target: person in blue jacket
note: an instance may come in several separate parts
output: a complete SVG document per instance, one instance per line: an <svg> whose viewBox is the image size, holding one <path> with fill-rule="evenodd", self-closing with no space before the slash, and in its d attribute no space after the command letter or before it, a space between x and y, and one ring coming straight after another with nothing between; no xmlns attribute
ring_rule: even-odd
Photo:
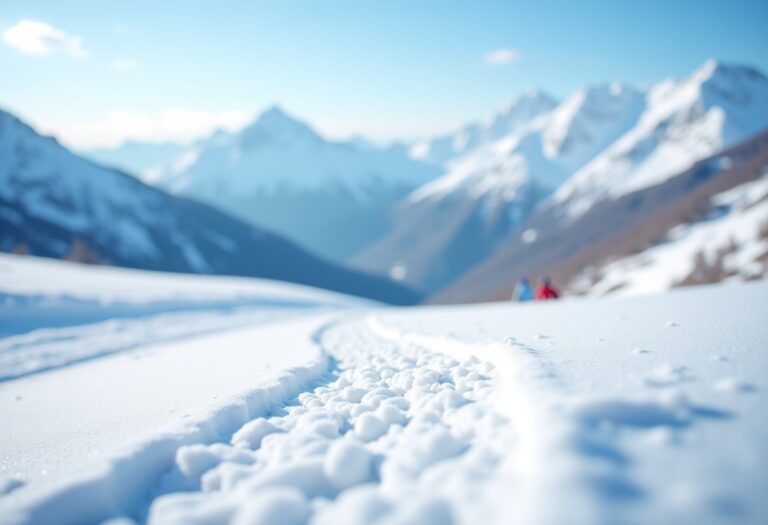
<svg viewBox="0 0 768 525"><path fill-rule="evenodd" d="M515 286L513 298L514 299L519 302L525 302L533 300L534 296L534 292L531 286L527 277L522 277Z"/></svg>

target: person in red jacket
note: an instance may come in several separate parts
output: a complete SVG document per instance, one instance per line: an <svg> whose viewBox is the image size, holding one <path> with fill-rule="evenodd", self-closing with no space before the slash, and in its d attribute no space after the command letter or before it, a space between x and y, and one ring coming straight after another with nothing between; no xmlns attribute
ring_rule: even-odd
<svg viewBox="0 0 768 525"><path fill-rule="evenodd" d="M551 280L548 276L544 276L540 278L536 291L535 298L537 300L542 300L559 299L559 293L556 288L552 287Z"/></svg>

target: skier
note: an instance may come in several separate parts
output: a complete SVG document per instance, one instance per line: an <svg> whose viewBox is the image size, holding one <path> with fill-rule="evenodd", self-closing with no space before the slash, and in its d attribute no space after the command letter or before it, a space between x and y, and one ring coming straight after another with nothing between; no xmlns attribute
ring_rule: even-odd
<svg viewBox="0 0 768 525"><path fill-rule="evenodd" d="M519 302L525 302L530 301L534 299L534 293L532 288L527 277L522 277L518 282L515 287L513 295L513 299Z"/></svg>
<svg viewBox="0 0 768 525"><path fill-rule="evenodd" d="M559 295L558 291L551 285L551 280L548 276L544 276L540 278L538 286L536 291L535 298L537 300L541 300L558 299Z"/></svg>

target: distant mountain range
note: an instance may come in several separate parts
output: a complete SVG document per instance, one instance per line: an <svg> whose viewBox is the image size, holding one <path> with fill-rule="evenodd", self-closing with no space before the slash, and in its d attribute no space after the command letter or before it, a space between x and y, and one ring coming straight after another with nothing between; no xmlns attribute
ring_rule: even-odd
<svg viewBox="0 0 768 525"><path fill-rule="evenodd" d="M276 106L261 114L250 126L233 135L221 133L192 147L172 162L148 172L147 179L157 186L175 194L194 198L215 206L244 220L279 233L327 259L341 263L390 230L390 212L394 204L416 188L440 174L439 168L410 159L404 146L379 148L359 138L346 142L336 142L325 139L307 125L292 117Z"/></svg>
<svg viewBox="0 0 768 525"><path fill-rule="evenodd" d="M190 146L183 144L171 142L153 143L148 143L133 141L128 141L115 148L100 148L84 150L77 152L88 159L107 167L115 168L141 177L145 172L182 154Z"/></svg>
<svg viewBox="0 0 768 525"><path fill-rule="evenodd" d="M437 302L475 301L506 298L516 278L551 273L569 292L595 294L643 289L649 278L642 278L641 262L651 260L664 287L723 278L749 278L766 273L762 200L759 193L768 117L768 80L759 70L709 61L683 79L669 79L639 88L612 82L581 89L561 101L541 91L528 92L485 120L471 123L451 133L407 145L380 147L361 137L342 142L329 140L276 106L267 110L239 133L218 132L180 151L178 145L129 144L101 158L114 166L161 160L140 174L156 191L141 184L118 193L113 187L134 186L125 176L77 158L49 139L4 140L4 224L15 234L3 236L44 251L32 238L41 230L50 238L45 253L61 256L77 246L91 257L131 266L220 273L272 275L335 289L354 281L356 293L400 303L414 300L411 288ZM270 231L335 264L382 277L378 281L325 264L335 277L317 281L317 259L305 253L295 256L297 268L286 277L287 268L244 269L257 250L265 258L273 250L249 244L249 234L292 246L260 228ZM719 240L736 223L750 235L734 234L716 254L690 239L700 239L706 222ZM671 270L661 246L687 246L685 267ZM210 239L235 235L237 249L226 256L227 241L213 249ZM213 217L215 234L203 239L201 215ZM156 201L138 205L122 193ZM86 179L82 173L111 173ZM165 210L154 209L161 198ZM361 291L363 281L374 288Z"/></svg>
<svg viewBox="0 0 768 525"><path fill-rule="evenodd" d="M102 167L73 154L52 138L42 136L15 117L0 111L0 250L152 270L249 276L291 281L398 304L409 304L418 301L418 294L388 280L341 268L316 257L278 236L234 218L205 204L168 194L119 171Z"/></svg>
<svg viewBox="0 0 768 525"><path fill-rule="evenodd" d="M432 294L456 281L459 287L462 276L521 238L522 231L527 231L527 243L560 228L602 202L615 200L626 194L661 183L702 159L768 128L768 79L753 69L710 61L682 80L667 80L641 90L614 83L580 90L558 104L551 96L538 92L521 97L485 123L470 124L454 134L416 144L411 149L412 156L439 164L445 174L409 194L396 208L396 220L390 233L353 258L354 267L401 278L405 283ZM536 218L537 229L523 227L532 215ZM451 293L435 297L460 297Z"/></svg>

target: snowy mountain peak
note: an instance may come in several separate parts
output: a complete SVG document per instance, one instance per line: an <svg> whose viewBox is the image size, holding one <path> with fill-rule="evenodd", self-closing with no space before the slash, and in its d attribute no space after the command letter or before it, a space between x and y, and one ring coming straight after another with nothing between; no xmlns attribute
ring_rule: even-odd
<svg viewBox="0 0 768 525"><path fill-rule="evenodd" d="M557 101L551 96L541 90L534 90L516 97L500 110L483 121L470 123L453 133L418 142L411 147L410 156L415 159L441 166L445 166L451 161L478 148L500 139L512 133L521 133L529 127L535 125L536 121L547 114L557 105Z"/></svg>
<svg viewBox="0 0 768 525"><path fill-rule="evenodd" d="M272 105L262 112L256 120L257 123L264 126L277 125L282 125L294 123L298 123L298 120L290 116L278 105Z"/></svg>
<svg viewBox="0 0 768 525"><path fill-rule="evenodd" d="M574 170L581 166L598 152L614 141L635 122L643 108L643 93L617 82L608 84L599 84L577 91L571 95L553 111L543 135L543 144L547 157L556 158L568 169Z"/></svg>
<svg viewBox="0 0 768 525"><path fill-rule="evenodd" d="M272 106L259 115L255 121L244 129L237 137L240 143L240 147L247 149L264 146L275 142L289 144L298 140L321 141L321 137L308 125L289 115L277 106Z"/></svg>
<svg viewBox="0 0 768 525"><path fill-rule="evenodd" d="M768 88L768 78L756 69L749 67L725 64L713 60L709 60L688 78L688 83L695 85L703 102L710 107L718 105L732 105L738 107L746 107L758 102Z"/></svg>
<svg viewBox="0 0 768 525"><path fill-rule="evenodd" d="M739 79L749 81L753 81L766 80L765 75L756 69L748 66L726 63L712 58L708 60L693 73L690 78L697 79L701 82L713 79Z"/></svg>
<svg viewBox="0 0 768 525"><path fill-rule="evenodd" d="M327 140L309 126L275 106L264 111L251 125L232 137L207 141L185 152L171 163L152 173L147 180L172 192L195 198L216 206L250 223L281 234L330 260L342 261L381 233L387 224L389 207L416 187L439 175L436 168L414 161L400 148L381 148L372 143L358 139L346 142Z"/></svg>
<svg viewBox="0 0 768 525"><path fill-rule="evenodd" d="M558 190L553 200L559 205L565 205L564 215L572 219L588 210L594 203L606 197L614 198L664 181L669 177L686 169L697 160L752 136L768 127L768 79L760 72L751 68L709 60L688 76L679 80L665 80L651 87L647 92L642 113L629 130L577 172Z"/></svg>
<svg viewBox="0 0 768 525"><path fill-rule="evenodd" d="M535 89L524 93L514 98L495 115L494 119L502 115L509 114L516 111L530 111L536 108L543 107L551 109L558 104L558 100L548 93L540 89Z"/></svg>
<svg viewBox="0 0 768 525"><path fill-rule="evenodd" d="M617 96L621 95L624 91L625 90L625 86L619 82L615 81L609 85L609 90L612 95Z"/></svg>
<svg viewBox="0 0 768 525"><path fill-rule="evenodd" d="M495 140L507 134L520 131L534 123L536 119L548 113L557 106L558 100L541 90L533 90L514 99L504 108L492 117L486 126L485 139Z"/></svg>

